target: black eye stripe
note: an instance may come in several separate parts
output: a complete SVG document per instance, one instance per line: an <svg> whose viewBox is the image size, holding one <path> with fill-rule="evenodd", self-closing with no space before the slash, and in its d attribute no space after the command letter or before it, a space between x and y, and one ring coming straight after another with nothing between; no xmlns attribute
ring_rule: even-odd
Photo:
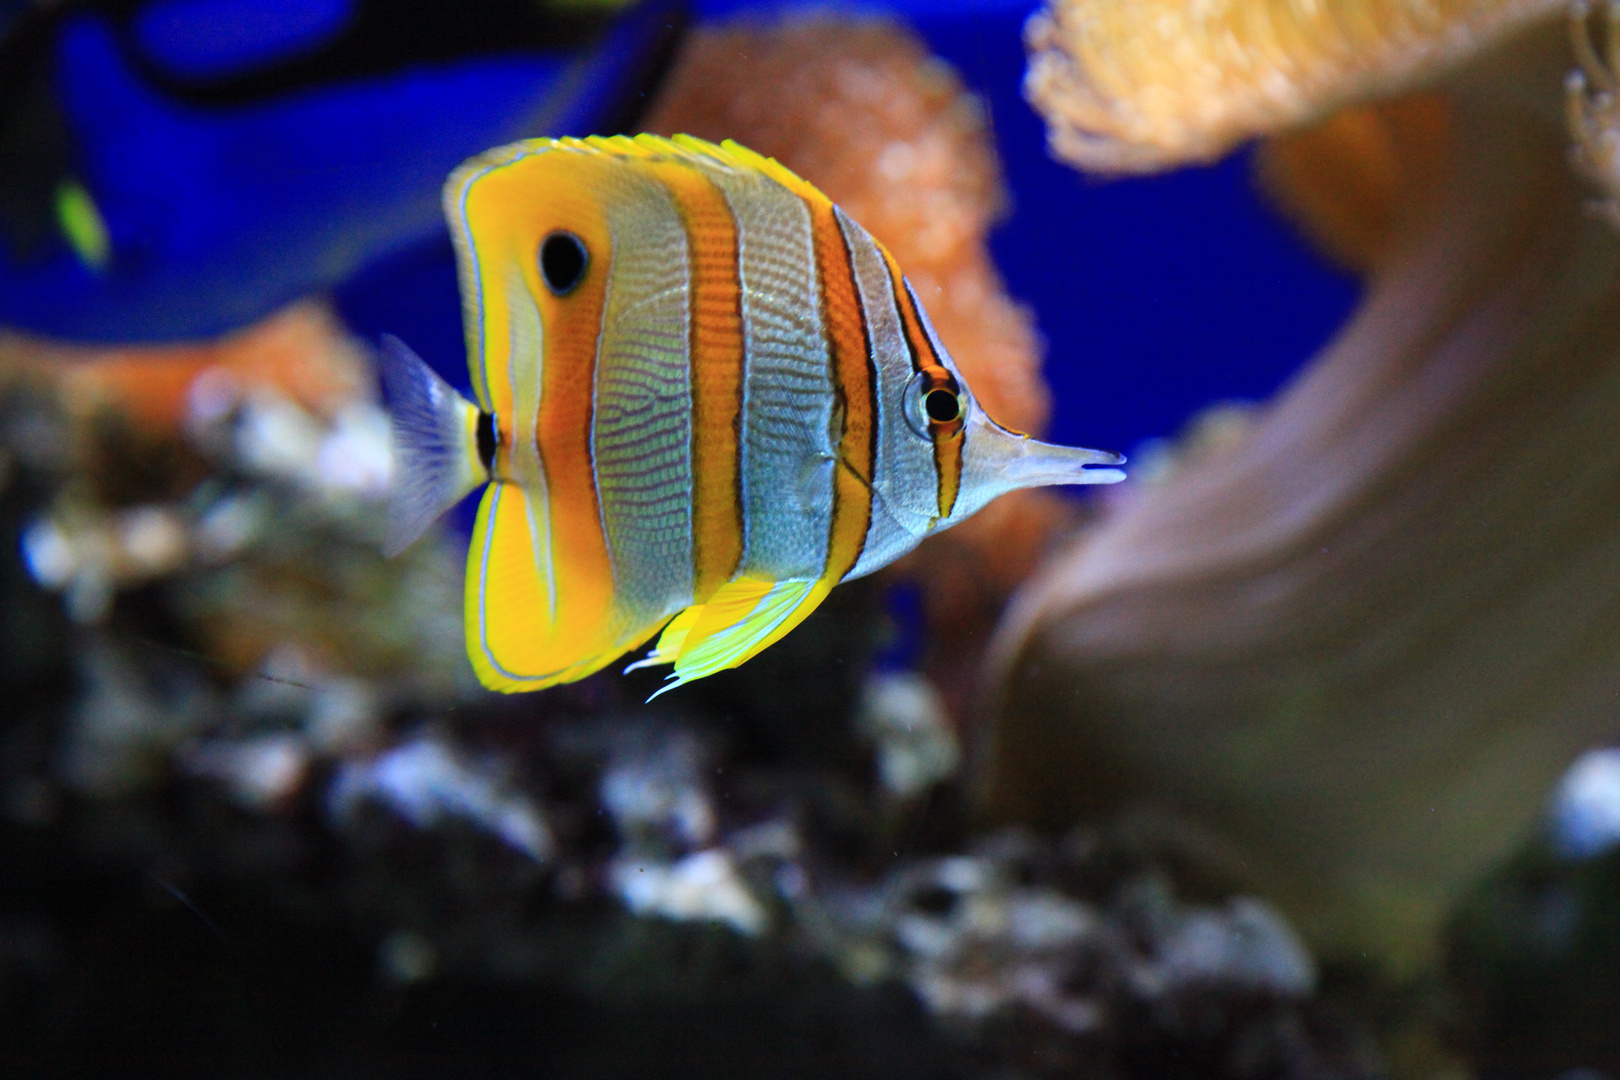
<svg viewBox="0 0 1620 1080"><path fill-rule="evenodd" d="M572 292L585 277L589 264L589 253L583 241L573 234L565 231L555 231L546 236L540 247L539 258L542 277L547 287L555 296L565 296Z"/></svg>

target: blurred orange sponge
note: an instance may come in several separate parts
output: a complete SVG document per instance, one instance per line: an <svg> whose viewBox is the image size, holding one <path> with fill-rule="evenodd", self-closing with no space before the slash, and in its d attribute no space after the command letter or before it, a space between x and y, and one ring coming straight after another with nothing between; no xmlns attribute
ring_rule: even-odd
<svg viewBox="0 0 1620 1080"><path fill-rule="evenodd" d="M293 304L258 323L216 340L159 345L99 346L42 341L0 331L0 365L36 367L61 380L66 402L83 416L102 408L112 408L150 429L173 431L185 416L191 387L198 374L213 367L225 370L241 385L272 388L319 416L329 416L345 403L370 397L372 375L360 347L324 302L306 301Z"/></svg>

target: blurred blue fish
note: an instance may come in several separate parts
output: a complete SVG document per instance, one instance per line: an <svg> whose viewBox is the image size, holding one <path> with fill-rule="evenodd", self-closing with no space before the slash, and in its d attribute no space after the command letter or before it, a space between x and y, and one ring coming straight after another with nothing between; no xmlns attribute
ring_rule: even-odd
<svg viewBox="0 0 1620 1080"><path fill-rule="evenodd" d="M0 325L61 338L117 342L179 340L215 335L248 324L298 296L336 285L383 257L443 233L437 198L444 177L459 161L488 146L531 135L587 134L625 129L673 50L685 20L680 0L478 0L106 0L35 5L0 0Z"/></svg>

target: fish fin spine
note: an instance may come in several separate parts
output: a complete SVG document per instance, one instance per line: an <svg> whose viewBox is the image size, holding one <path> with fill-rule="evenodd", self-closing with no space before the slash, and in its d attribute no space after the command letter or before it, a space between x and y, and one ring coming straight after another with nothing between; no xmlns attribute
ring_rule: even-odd
<svg viewBox="0 0 1620 1080"><path fill-rule="evenodd" d="M799 196L828 204L832 201L813 184L805 180L790 169L773 158L767 157L728 138L718 148L739 165L759 171Z"/></svg>
<svg viewBox="0 0 1620 1080"><path fill-rule="evenodd" d="M632 663L623 669L624 673L649 667L675 663L686 637L702 616L704 605L694 604L681 611L665 626L656 646L646 657Z"/></svg>
<svg viewBox="0 0 1620 1080"><path fill-rule="evenodd" d="M665 136L643 133L634 136L624 135L528 139L493 149L466 162L453 175L446 190L458 187L458 182L481 171L507 164L535 153L556 149L604 153L636 158L672 157L714 167L752 171L765 175L800 196L830 203L830 199L818 188L775 159L761 154L729 138L718 144L687 134Z"/></svg>
<svg viewBox="0 0 1620 1080"><path fill-rule="evenodd" d="M634 136L592 136L582 140L558 140L563 145L570 145L639 158L670 157L716 167L757 172L766 176L798 195L830 204L830 200L816 187L773 158L767 157L730 139L717 144L686 134L667 136L644 133Z"/></svg>

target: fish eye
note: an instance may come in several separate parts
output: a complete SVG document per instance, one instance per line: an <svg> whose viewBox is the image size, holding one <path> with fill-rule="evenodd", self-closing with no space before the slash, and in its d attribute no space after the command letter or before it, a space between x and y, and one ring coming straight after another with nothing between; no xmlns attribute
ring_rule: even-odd
<svg viewBox="0 0 1620 1080"><path fill-rule="evenodd" d="M961 416L961 403L958 395L945 388L936 388L927 392L923 399L924 411L931 421L942 424L952 423Z"/></svg>
<svg viewBox="0 0 1620 1080"><path fill-rule="evenodd" d="M584 278L589 262L589 255L583 241L574 234L559 230L548 234L540 246L540 266L546 286L555 295L561 297L570 294Z"/></svg>
<svg viewBox="0 0 1620 1080"><path fill-rule="evenodd" d="M901 403L901 411L909 427L918 437L928 440L953 434L963 421L966 405L959 386L954 378L936 369L916 373L907 384Z"/></svg>

